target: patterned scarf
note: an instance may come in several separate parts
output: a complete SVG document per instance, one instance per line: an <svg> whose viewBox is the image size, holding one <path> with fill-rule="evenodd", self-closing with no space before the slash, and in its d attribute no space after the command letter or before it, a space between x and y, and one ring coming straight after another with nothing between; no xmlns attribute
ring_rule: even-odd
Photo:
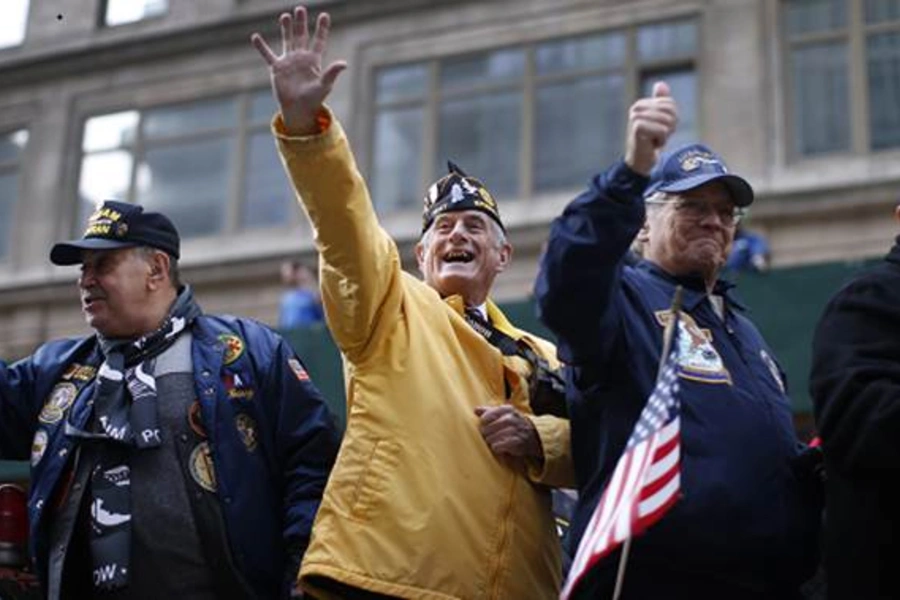
<svg viewBox="0 0 900 600"><path fill-rule="evenodd" d="M93 399L94 423L90 431L83 431L66 423L66 435L99 443L99 458L91 476L91 547L94 586L101 590L116 589L127 585L130 565L131 529L130 474L129 457L130 451L157 448L161 443L154 369L156 357L168 349L202 312L194 300L189 286L184 286L163 323L158 329L135 340L111 340L98 338L105 359L98 371Z"/></svg>

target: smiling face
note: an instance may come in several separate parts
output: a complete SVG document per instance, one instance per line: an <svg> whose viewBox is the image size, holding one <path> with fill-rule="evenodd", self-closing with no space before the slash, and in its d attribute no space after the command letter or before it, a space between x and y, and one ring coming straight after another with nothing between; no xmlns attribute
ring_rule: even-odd
<svg viewBox="0 0 900 600"><path fill-rule="evenodd" d="M444 213L438 216L416 246L418 265L426 283L438 291L442 297L460 294L468 306L477 306L486 301L495 277L506 268L511 257L512 249L499 226L488 216L477 209Z"/></svg>
<svg viewBox="0 0 900 600"><path fill-rule="evenodd" d="M106 338L134 338L156 329L162 321L175 293L167 274L168 260L163 252L155 251L145 252L137 247L113 250L95 251L84 251L80 277L78 281L82 310L88 325Z"/></svg>
<svg viewBox="0 0 900 600"><path fill-rule="evenodd" d="M648 201L647 220L643 234L645 257L674 276L700 275L705 281L710 290L729 255L736 228L735 208L727 188L720 181L714 181L688 191L667 195L666 202L655 204Z"/></svg>

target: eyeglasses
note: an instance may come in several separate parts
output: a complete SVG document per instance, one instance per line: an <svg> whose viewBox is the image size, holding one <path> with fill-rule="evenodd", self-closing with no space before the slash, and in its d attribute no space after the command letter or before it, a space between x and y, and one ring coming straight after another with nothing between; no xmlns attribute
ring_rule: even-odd
<svg viewBox="0 0 900 600"><path fill-rule="evenodd" d="M705 200L685 198L674 200L647 198L645 204L665 205L669 204L673 205L674 210L689 220L698 221L713 212L717 214L724 226L736 226L746 214L746 209L741 207L716 206Z"/></svg>

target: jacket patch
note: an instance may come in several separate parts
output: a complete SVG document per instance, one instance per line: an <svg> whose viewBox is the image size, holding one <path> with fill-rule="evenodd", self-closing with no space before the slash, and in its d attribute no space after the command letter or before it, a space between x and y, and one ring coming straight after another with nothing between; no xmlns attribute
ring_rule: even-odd
<svg viewBox="0 0 900 600"><path fill-rule="evenodd" d="M225 372L222 377L223 382L228 398L233 400L240 399L252 400L255 394L255 390L237 373Z"/></svg>
<svg viewBox="0 0 900 600"><path fill-rule="evenodd" d="M690 314L682 312L679 322L679 333L677 337L679 346L679 376L686 379L707 383L726 384L731 385L732 381L729 372L726 368L723 360L714 346L711 331L707 329L700 328ZM671 310L655 311L656 320L664 328L671 319Z"/></svg>
<svg viewBox="0 0 900 600"><path fill-rule="evenodd" d="M31 449L31 458L30 460L32 467L36 466L42 458L46 450L48 443L48 435L46 431L42 429L38 429L34 436Z"/></svg>
<svg viewBox="0 0 900 600"><path fill-rule="evenodd" d="M217 484L210 449L208 442L205 441L198 444L191 453L189 459L189 467L191 475L195 482L204 489L210 492L217 492Z"/></svg>
<svg viewBox="0 0 900 600"><path fill-rule="evenodd" d="M786 388L779 369L777 365L770 355L766 351L765 349L760 349L760 357L766 365L775 381L782 393L786 393Z"/></svg>
<svg viewBox="0 0 900 600"><path fill-rule="evenodd" d="M294 373L296 377L299 381L309 381L310 379L308 373L297 358L288 358L288 364L291 369Z"/></svg>
<svg viewBox="0 0 900 600"><path fill-rule="evenodd" d="M229 334L220 334L217 338L225 345L225 351L223 359L223 365L230 365L243 355L245 348L245 344L243 340L234 334Z"/></svg>
<svg viewBox="0 0 900 600"><path fill-rule="evenodd" d="M207 434L204 427L202 417L201 407L198 401L194 401L189 408L187 416L188 423L192 431L200 438L206 438Z"/></svg>
<svg viewBox="0 0 900 600"><path fill-rule="evenodd" d="M90 381L96 376L97 368L87 365L83 365L76 363L72 363L63 374L61 378L66 381L73 380L84 382Z"/></svg>
<svg viewBox="0 0 900 600"><path fill-rule="evenodd" d="M258 443L257 426L256 421L251 417L243 412L235 417L235 424L242 441L249 452L253 452L256 448Z"/></svg>
<svg viewBox="0 0 900 600"><path fill-rule="evenodd" d="M40 421L47 424L54 424L60 421L64 415L66 410L71 406L74 401L77 394L77 388L73 383L67 382L63 382L56 385L51 392L39 416Z"/></svg>

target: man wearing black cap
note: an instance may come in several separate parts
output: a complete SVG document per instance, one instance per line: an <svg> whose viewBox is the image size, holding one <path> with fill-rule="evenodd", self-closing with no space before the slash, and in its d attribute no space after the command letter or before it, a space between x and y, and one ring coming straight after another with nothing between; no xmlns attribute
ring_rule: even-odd
<svg viewBox="0 0 900 600"><path fill-rule="evenodd" d="M281 155L313 227L321 258L321 285L328 325L347 363L348 421L340 456L326 490L300 574L302 587L316 597L367 598L556 599L562 572L548 485L572 484L567 420L551 414L555 402L539 403L536 388L551 389L555 364L553 345L514 327L489 297L494 278L508 266L512 253L496 203L484 186L455 166L427 191L421 239L415 250L424 282L402 271L397 246L379 224L339 123L322 104L344 63L322 68L321 59L327 42L328 15L319 15L315 35L309 39L305 9L280 17L285 52L277 57L257 33L252 40L271 69L274 92L282 110L272 123Z"/></svg>
<svg viewBox="0 0 900 600"><path fill-rule="evenodd" d="M10 366L0 363L0 449L5 459L31 456L30 520L32 557L48 598L215 598L288 597L310 534L311 525L340 440L327 406L292 351L276 333L250 320L204 314L178 276L179 236L170 219L131 204L107 200L92 216L82 239L54 245L50 256L55 265L82 265L78 283L83 313L95 334L87 338L48 342L32 356Z"/></svg>
<svg viewBox="0 0 900 600"><path fill-rule="evenodd" d="M573 449L580 495L572 528L571 550L576 548L654 385L676 285L684 288L679 328L679 377L681 408L681 497L662 519L633 541L624 577L623 598L792 598L815 567L819 506L801 489L793 468L800 447L795 436L785 379L769 348L719 274L725 264L739 218L753 200L753 191L744 179L729 173L721 158L704 145L691 144L657 156L677 123L677 109L666 85L660 81L651 97L638 100L630 110L625 158L605 172L554 221L535 289L542 321L558 335L559 358L572 366L568 383ZM575 598L612 597L620 555L617 551L599 561L576 590ZM633 266L624 258L635 237L642 243L643 259Z"/></svg>

